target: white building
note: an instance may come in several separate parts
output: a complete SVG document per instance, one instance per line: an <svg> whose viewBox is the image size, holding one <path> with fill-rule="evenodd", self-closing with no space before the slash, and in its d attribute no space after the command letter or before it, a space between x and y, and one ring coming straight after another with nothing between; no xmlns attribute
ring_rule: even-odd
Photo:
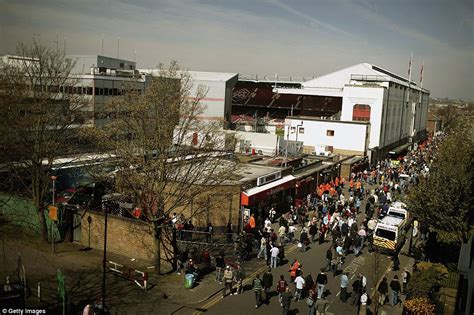
<svg viewBox="0 0 474 315"><path fill-rule="evenodd" d="M363 156L367 153L370 128L369 122L359 122L332 120L327 120L303 116L285 118L285 139L292 141L299 141L303 142L303 152L308 154L319 155L328 155L331 153L343 155L358 155Z"/></svg>
<svg viewBox="0 0 474 315"><path fill-rule="evenodd" d="M426 126L429 96L430 92L405 78L377 66L367 63L361 63L314 79L303 83L301 89L277 89L278 93L335 97L342 98L341 112L333 117L341 122L366 122L370 123L367 153L371 159L378 159L383 157L390 151L397 152L426 136ZM313 140L312 143L319 143L328 146L339 142L338 135L342 135L347 144L340 149L348 148L355 141L359 143L359 147L365 142L355 138L362 127L356 124L350 125L353 131L352 135L347 129L349 125L338 124L334 131L334 138L329 139ZM330 120L323 120L318 123L314 123L310 126L319 124L324 125ZM313 132L317 133L325 129L319 125ZM305 128L305 133L312 134L312 130Z"/></svg>
<svg viewBox="0 0 474 315"><path fill-rule="evenodd" d="M203 119L218 120L222 120L225 122L230 123L231 119L232 97L232 90L238 79L238 73L232 73L206 72L196 71L187 71L190 77L192 86L189 97L196 97L199 88L204 88L207 93L200 101L204 107L204 111L201 116ZM139 71L142 73L154 75L158 75L159 70L155 69L140 69Z"/></svg>

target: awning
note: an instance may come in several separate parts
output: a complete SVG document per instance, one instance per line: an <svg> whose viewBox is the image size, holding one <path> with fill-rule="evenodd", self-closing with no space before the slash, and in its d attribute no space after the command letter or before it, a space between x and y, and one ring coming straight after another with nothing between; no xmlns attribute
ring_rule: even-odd
<svg viewBox="0 0 474 315"><path fill-rule="evenodd" d="M293 187L295 178L293 175L289 175L277 180L264 185L248 189L241 194L241 204L245 206L246 205L252 205L254 202L265 199L267 197L277 193Z"/></svg>
<svg viewBox="0 0 474 315"><path fill-rule="evenodd" d="M397 155L401 153L412 145L412 143L407 143L402 145L401 145L389 151L390 155L391 154Z"/></svg>

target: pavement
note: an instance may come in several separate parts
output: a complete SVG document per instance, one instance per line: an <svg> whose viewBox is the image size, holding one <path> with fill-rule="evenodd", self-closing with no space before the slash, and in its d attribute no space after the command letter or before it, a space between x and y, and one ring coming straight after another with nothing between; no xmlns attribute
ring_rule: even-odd
<svg viewBox="0 0 474 315"><path fill-rule="evenodd" d="M107 288L106 303L111 306L112 314L156 314L159 309L159 314L246 314L250 313L265 314L282 311L276 297L272 297L270 304L255 309L254 295L250 285L255 273L262 273L268 268L263 259L258 260L254 258L244 265L247 277L244 281L245 293L222 298L223 285L214 282L214 273L207 275L192 289L184 289L184 276L173 273L158 276L149 262L136 260L118 255L108 254L108 259L133 268L149 272L150 289L146 292L130 281L116 276L109 272L106 277ZM84 251L82 246L74 243L57 243L55 255L51 253L51 246L27 235L17 228L3 224L0 228L0 240L3 251L0 263L0 284L6 275L14 275L17 267L18 254L21 254L31 292L27 305L45 307L53 312L57 302L56 294L57 290L56 273L59 268L64 273L69 299L75 307L69 310L68 314L81 313L84 305L93 302L101 296L102 266L103 252L98 250ZM365 248L362 255L356 258L353 254L348 255L343 270L349 272L350 283L361 271L367 278L372 300L376 300L375 289L381 279L386 275L389 282L395 274L401 275L404 267L412 268L413 259L400 254L401 270L397 272L391 271L391 260L385 255L374 253L368 253ZM315 279L320 268L325 266L325 253L331 242L327 241L322 244L311 244L307 252L301 253L295 244L288 245L285 249L286 258L284 264L272 270L275 284L280 274L289 279L289 263L296 257L303 265L303 273L311 272ZM328 274L329 282L326 288L330 293L328 299L330 304L327 314L356 314L357 308L339 300L339 279ZM377 313L382 315L382 310L388 315L402 314L401 303L394 307L386 305ZM308 312L305 300L292 303L292 313ZM41 300L37 296L37 283L41 282ZM366 209L364 200L360 209ZM373 309L374 303L368 308Z"/></svg>

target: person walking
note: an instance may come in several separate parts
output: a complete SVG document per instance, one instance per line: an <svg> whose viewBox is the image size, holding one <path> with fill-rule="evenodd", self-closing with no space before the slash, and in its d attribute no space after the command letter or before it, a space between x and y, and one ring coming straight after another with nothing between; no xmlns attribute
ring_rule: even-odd
<svg viewBox="0 0 474 315"><path fill-rule="evenodd" d="M401 286L397 276L396 274L390 284L390 287L392 291L392 295L391 302L392 306L395 306L398 302L398 297L399 293L401 290Z"/></svg>
<svg viewBox="0 0 474 315"><path fill-rule="evenodd" d="M330 246L326 252L326 262L327 264L325 270L328 271L332 271L332 265L333 255L332 246L331 248Z"/></svg>
<svg viewBox="0 0 474 315"><path fill-rule="evenodd" d="M260 275L257 273L255 276L255 277L252 282L252 286L255 294L255 308L257 308L260 306L261 300L261 292L263 287L262 284L262 280L260 279Z"/></svg>
<svg viewBox="0 0 474 315"><path fill-rule="evenodd" d="M319 299L321 298L323 293L324 293L325 285L326 285L328 281L327 276L324 271L324 268L321 268L321 272L318 275L316 279L317 288L318 298Z"/></svg>
<svg viewBox="0 0 474 315"><path fill-rule="evenodd" d="M291 303L292 295L288 286L285 289L285 293L284 291L281 295L281 299L282 313L284 315L288 315L290 308Z"/></svg>
<svg viewBox="0 0 474 315"><path fill-rule="evenodd" d="M296 278L297 274L297 272L301 267L301 265L297 259L294 259L289 271L290 271L290 279L292 283Z"/></svg>
<svg viewBox="0 0 474 315"><path fill-rule="evenodd" d="M316 313L316 307L315 303L317 299L317 291L313 285L309 290L308 293L308 295L306 303L307 304L309 309L308 312L309 315L315 315Z"/></svg>
<svg viewBox="0 0 474 315"><path fill-rule="evenodd" d="M385 303L386 297L388 293L388 286L387 279L385 276L382 281L379 285L377 289L378 293L378 302L382 307Z"/></svg>
<svg viewBox="0 0 474 315"><path fill-rule="evenodd" d="M402 293L405 294L406 294L406 288L409 281L411 277L411 275L407 268L405 268L403 273L402 276L402 289L403 289Z"/></svg>
<svg viewBox="0 0 474 315"><path fill-rule="evenodd" d="M279 248L277 246L273 246L270 251L271 258L270 267L272 268L276 268L278 265L278 256L280 252Z"/></svg>
<svg viewBox="0 0 474 315"><path fill-rule="evenodd" d="M303 228L301 233L300 236L300 242L301 246L300 251L302 252L306 252L306 248L308 241L308 234L306 230L306 228Z"/></svg>
<svg viewBox="0 0 474 315"><path fill-rule="evenodd" d="M285 280L283 275L280 275L280 279L277 283L277 290L279 298L279 303L280 301L281 306L283 306L282 303L282 295L285 291L286 293L286 289L288 286L288 284L286 280Z"/></svg>
<svg viewBox="0 0 474 315"><path fill-rule="evenodd" d="M305 282L304 277L303 279L302 275L298 275L295 280L295 285L296 289L295 291L294 300L297 301L301 299L302 297L302 292L304 288Z"/></svg>
<svg viewBox="0 0 474 315"><path fill-rule="evenodd" d="M236 287L236 292L233 294L235 295L239 294L243 292L243 281L245 277L245 272L241 265L239 264L237 264L237 269L234 273L234 279L236 283L237 289Z"/></svg>
<svg viewBox="0 0 474 315"><path fill-rule="evenodd" d="M262 281L262 285L264 290L264 294L263 301L268 304L269 304L270 300L270 294L271 288L273 285L273 276L271 272L271 268L268 268L267 272L263 275Z"/></svg>
<svg viewBox="0 0 474 315"><path fill-rule="evenodd" d="M349 281L348 277L347 272L343 272L340 278L340 298L343 303L346 303L347 301L347 288Z"/></svg>
<svg viewBox="0 0 474 315"><path fill-rule="evenodd" d="M218 257L216 257L216 274L215 281L220 283L221 285L222 283L222 272L225 267L225 263L224 258L222 253L219 253Z"/></svg>
<svg viewBox="0 0 474 315"><path fill-rule="evenodd" d="M312 290L315 286L315 283L313 278L310 272L308 272L308 274L304 277L305 283L305 285L304 292L306 296L306 293L310 293L308 292L311 288Z"/></svg>
<svg viewBox="0 0 474 315"><path fill-rule="evenodd" d="M263 254L266 261L267 257L266 248L267 240L266 238L262 236L260 240L260 247L259 251L257 255L257 259L260 259L262 255Z"/></svg>
<svg viewBox="0 0 474 315"><path fill-rule="evenodd" d="M326 298L326 294L324 294L316 301L315 305L316 313L318 315L325 315L328 307L329 303Z"/></svg>
<svg viewBox="0 0 474 315"><path fill-rule="evenodd" d="M234 276L233 278L233 273L230 267L231 266L226 266L223 277L224 284L224 288L223 292L222 297L223 298L227 296L227 289L229 292L229 294L232 294L232 287Z"/></svg>

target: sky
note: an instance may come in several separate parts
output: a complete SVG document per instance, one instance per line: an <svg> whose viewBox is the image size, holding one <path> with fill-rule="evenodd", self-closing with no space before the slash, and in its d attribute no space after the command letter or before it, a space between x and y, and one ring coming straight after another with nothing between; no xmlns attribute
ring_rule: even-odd
<svg viewBox="0 0 474 315"><path fill-rule="evenodd" d="M0 0L0 54L14 54L19 42L31 43L35 39L47 46L65 48L69 54L101 54L103 38L105 55L137 61L137 67L150 68L175 60L186 70L232 72L244 75L267 75L308 79L329 73L362 62L369 62L406 77L411 53L413 57L412 80L420 83L420 65L424 64L423 86L431 91L432 96L474 100L474 0L341 0L213 0L26 0Z"/></svg>

